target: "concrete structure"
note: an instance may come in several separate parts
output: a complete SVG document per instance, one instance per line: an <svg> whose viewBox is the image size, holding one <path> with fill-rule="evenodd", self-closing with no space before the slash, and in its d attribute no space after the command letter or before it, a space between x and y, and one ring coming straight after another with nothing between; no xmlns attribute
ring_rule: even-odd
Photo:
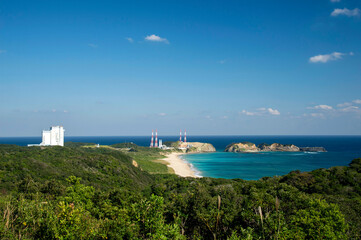
<svg viewBox="0 0 361 240"><path fill-rule="evenodd" d="M28 144L28 146L64 146L64 130L63 126L53 126L49 129L51 130L44 130L42 134L42 142L39 144Z"/></svg>
<svg viewBox="0 0 361 240"><path fill-rule="evenodd" d="M159 148L162 148L163 144L162 143L162 139L159 139Z"/></svg>

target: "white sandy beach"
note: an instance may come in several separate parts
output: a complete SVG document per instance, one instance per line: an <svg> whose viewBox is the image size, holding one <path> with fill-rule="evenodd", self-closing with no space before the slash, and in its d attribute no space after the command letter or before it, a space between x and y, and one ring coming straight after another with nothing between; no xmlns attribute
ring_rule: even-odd
<svg viewBox="0 0 361 240"><path fill-rule="evenodd" d="M183 177L197 177L194 172L187 163L180 158L179 155L182 155L182 153L172 153L168 155L167 154L165 159L161 159L166 162L170 164L167 166L171 168L175 171L175 175L176 174Z"/></svg>

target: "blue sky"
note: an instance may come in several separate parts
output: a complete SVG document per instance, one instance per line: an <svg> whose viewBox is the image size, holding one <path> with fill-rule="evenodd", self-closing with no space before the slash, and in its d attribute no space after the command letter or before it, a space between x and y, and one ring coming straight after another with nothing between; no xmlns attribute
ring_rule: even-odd
<svg viewBox="0 0 361 240"><path fill-rule="evenodd" d="M356 0L248 1L37 1L18 1L2 0L0 7L0 136L38 136L42 130L52 125L64 125L68 136L114 135L146 135L156 128L162 135L177 135L180 129L186 129L189 135L208 135L319 134L361 134L361 2Z"/></svg>

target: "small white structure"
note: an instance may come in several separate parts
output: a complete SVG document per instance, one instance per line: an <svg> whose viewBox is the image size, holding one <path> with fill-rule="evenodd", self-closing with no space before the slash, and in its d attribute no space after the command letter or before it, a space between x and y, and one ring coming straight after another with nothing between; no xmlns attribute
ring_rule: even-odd
<svg viewBox="0 0 361 240"><path fill-rule="evenodd" d="M64 146L64 130L63 126L53 126L49 129L51 130L43 130L42 137L42 142L39 144L28 144L28 146Z"/></svg>
<svg viewBox="0 0 361 240"><path fill-rule="evenodd" d="M162 148L163 144L162 143L162 139L159 139L159 148Z"/></svg>

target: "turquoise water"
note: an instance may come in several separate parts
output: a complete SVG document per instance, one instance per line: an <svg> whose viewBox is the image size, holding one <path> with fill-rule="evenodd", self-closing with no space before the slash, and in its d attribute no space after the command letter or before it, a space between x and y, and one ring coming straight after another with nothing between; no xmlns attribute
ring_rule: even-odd
<svg viewBox="0 0 361 240"><path fill-rule="evenodd" d="M213 153L207 153L182 155L182 158L190 164L198 176L214 177L219 178L241 178L247 180L256 180L266 176L284 175L294 170L309 171L320 168L328 168L334 166L344 166L349 164L355 157L353 153L337 152L315 153L296 153L276 152L254 153L238 153L217 152Z"/></svg>
<svg viewBox="0 0 361 240"><path fill-rule="evenodd" d="M268 176L283 175L295 170L305 171L309 171L321 168L329 168L333 166L347 166L354 158L361 158L361 136L225 136L223 137L203 137L203 141L207 140L212 143L216 148L218 152L212 153L196 154L182 155L183 159L190 163L193 168L199 176L222 178L240 178L248 180L256 180ZM248 141L257 144L264 143L272 143L276 142L284 144L294 144L301 147L312 146L325 147L328 152L322 153L314 153L292 152L294 153L280 152L250 153L227 153L223 151L228 144L234 142L241 142Z"/></svg>

